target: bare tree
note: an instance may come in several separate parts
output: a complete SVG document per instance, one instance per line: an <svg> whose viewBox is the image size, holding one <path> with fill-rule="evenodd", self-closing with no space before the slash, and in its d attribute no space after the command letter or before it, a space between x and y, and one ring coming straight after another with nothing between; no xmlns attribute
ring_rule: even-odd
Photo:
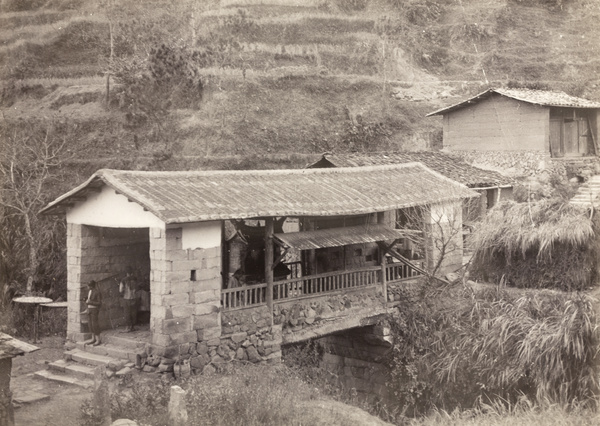
<svg viewBox="0 0 600 426"><path fill-rule="evenodd" d="M397 228L421 231L422 237L417 244L426 252L427 262L427 268L430 274L435 276L439 272L446 272L447 268L457 264L462 265L463 243L463 230L462 226L463 206L460 202L447 202L405 209L399 211L397 219Z"/></svg>
<svg viewBox="0 0 600 426"><path fill-rule="evenodd" d="M37 214L47 199L46 189L47 185L53 178L52 168L59 166L64 159L66 139L61 139L55 135L51 126L39 133L31 129L15 129L9 130L5 127L0 130L4 141L0 158L0 175L2 179L0 187L0 201L1 213L4 219L17 218L17 223L22 224L22 230L26 248L28 260L26 270L27 281L26 290L29 293L34 291L34 284L37 280L37 272L39 264L38 252L40 248L42 232L39 228L40 220Z"/></svg>

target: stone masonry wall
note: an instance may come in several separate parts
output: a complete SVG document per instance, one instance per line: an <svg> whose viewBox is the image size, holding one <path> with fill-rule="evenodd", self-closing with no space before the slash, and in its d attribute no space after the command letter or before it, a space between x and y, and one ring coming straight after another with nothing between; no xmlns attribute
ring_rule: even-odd
<svg viewBox="0 0 600 426"><path fill-rule="evenodd" d="M149 270L148 241L148 230L144 228L132 229L103 228L76 224L68 224L67 230L68 294L68 321L67 328L68 338L76 341L83 340L88 332L87 327L81 323L81 312L86 308L84 302L87 296L88 289L87 284L92 280L96 280L103 299L103 303L99 316L100 329L116 328L124 323L124 312L121 298L118 291L118 281L110 277L117 275L123 275L129 266L141 273L140 279L144 278L144 272Z"/></svg>
<svg viewBox="0 0 600 426"><path fill-rule="evenodd" d="M370 288L348 292L344 294L335 294L285 303L275 304L274 309L274 323L282 326L284 337L289 337L295 333L305 333L336 320L341 325L344 317L354 317L358 312L367 311L384 306L385 299L381 292L381 287L370 287Z"/></svg>
<svg viewBox="0 0 600 426"><path fill-rule="evenodd" d="M533 176L547 169L550 163L551 156L549 152L539 151L452 151L451 155L456 155L474 166L486 169L492 169L504 174L516 176L525 175Z"/></svg>
<svg viewBox="0 0 600 426"><path fill-rule="evenodd" d="M583 157L574 157L552 158L550 152L538 151L452 151L451 155L456 155L472 165L486 169L495 170L506 175L534 177L544 173L555 174L568 177L581 176L587 179L592 175L600 173L600 158L595 156Z"/></svg>
<svg viewBox="0 0 600 426"><path fill-rule="evenodd" d="M254 363L271 362L279 362L281 359L282 325L270 326L271 318L267 305L255 308L245 309L223 313L221 344L222 354L218 354L226 361L234 360L247 361ZM230 349L224 351L225 347Z"/></svg>
<svg viewBox="0 0 600 426"><path fill-rule="evenodd" d="M378 325L354 329L321 338L317 342L324 350L321 366L346 390L354 390L359 397L372 401L385 400L390 396L385 384L388 373L383 361L391 346L391 340L389 327Z"/></svg>
<svg viewBox="0 0 600 426"><path fill-rule="evenodd" d="M198 249L182 249L182 228L166 229L150 228L151 288L151 312L150 327L152 331L152 343L148 349L149 354L170 358L175 358L182 354L192 354L197 346L197 342L208 342L221 336L220 294L221 288L221 247Z"/></svg>

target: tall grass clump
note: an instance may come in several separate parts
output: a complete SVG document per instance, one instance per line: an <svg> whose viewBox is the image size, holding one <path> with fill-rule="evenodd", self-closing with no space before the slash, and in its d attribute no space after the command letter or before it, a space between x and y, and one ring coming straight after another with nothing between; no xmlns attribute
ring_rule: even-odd
<svg viewBox="0 0 600 426"><path fill-rule="evenodd" d="M315 390L310 388L292 373L288 368L281 366L244 365L239 367L230 367L217 376L211 376L209 380L195 380L190 386L188 392L188 407L194 407L189 414L189 424L222 425L270 425L315 424L317 419L311 418L310 413L302 413L298 407L299 402L312 399L315 395Z"/></svg>
<svg viewBox="0 0 600 426"><path fill-rule="evenodd" d="M436 294L430 293L419 303L407 302L399 310L399 316L394 323L395 344L390 359L390 379L388 384L397 398L398 409L408 415L417 415L429 412L435 407L451 411L455 409L472 409L482 402L514 404L523 397L535 403L547 402L567 407L571 405L594 406L598 394L597 349L599 337L592 297L577 293L567 294L544 292L517 297L505 291L491 290L475 293L471 289L460 286L443 289Z"/></svg>
<svg viewBox="0 0 600 426"><path fill-rule="evenodd" d="M292 425L345 424L340 422L324 423L311 411L302 408L302 404L320 397L319 391L302 381L293 370L282 365L239 365L227 364L220 367L218 372L210 374L193 376L178 382L164 374L159 380L155 375L129 377L112 390L110 397L112 419L127 418L146 425L159 426L169 424L168 407L171 385L180 385L187 393L188 425L199 425L233 426L238 425ZM96 425L100 420L92 399L83 403L80 410L80 417L82 424Z"/></svg>
<svg viewBox="0 0 600 426"><path fill-rule="evenodd" d="M585 210L561 201L546 199L529 203L507 202L500 204L488 214L472 235L470 243L474 251L471 272L473 277L498 282L502 277L509 285L521 288L552 288L566 291L586 289L596 284L598 275L597 260L600 253L600 243L596 237L597 223Z"/></svg>

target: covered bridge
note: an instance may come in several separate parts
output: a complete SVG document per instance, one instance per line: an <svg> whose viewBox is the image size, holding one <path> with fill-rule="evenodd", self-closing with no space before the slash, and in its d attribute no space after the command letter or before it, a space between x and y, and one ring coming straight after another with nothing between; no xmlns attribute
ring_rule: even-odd
<svg viewBox="0 0 600 426"><path fill-rule="evenodd" d="M364 291L380 307L387 303L387 286L419 273L403 264L392 263L388 252L406 233L395 227L397 211L417 206L430 206L425 222L454 214L452 207L478 194L418 163L350 168L290 170L149 172L143 171L100 170L84 183L58 198L42 210L47 214L66 214L67 227L68 297L68 338L77 341L84 339L86 331L81 321L86 284L91 280L99 281L104 301L100 316L102 328L115 328L123 323L123 312L119 302L117 279L131 266L150 292L149 325L151 336L147 349L150 353L173 358L202 342L214 347L226 341L231 355L256 353L251 347L277 341L288 328L299 331L298 321L292 321L285 315L304 303L314 305L315 300ZM429 235L428 262L435 259L434 235ZM320 321L314 318L303 323L307 328ZM264 353L272 358L281 354L272 349ZM455 266L450 258L448 268Z"/></svg>
<svg viewBox="0 0 600 426"><path fill-rule="evenodd" d="M461 159L444 152L436 151L405 151L401 152L382 152L339 154L324 154L320 160L307 167L311 168L346 167L359 167L381 165L400 164L414 162L418 162L435 171L478 192L482 195L479 200L479 208L475 209L466 208L462 213L478 216L495 205L498 201L512 198L514 179L492 170L487 170L470 165Z"/></svg>

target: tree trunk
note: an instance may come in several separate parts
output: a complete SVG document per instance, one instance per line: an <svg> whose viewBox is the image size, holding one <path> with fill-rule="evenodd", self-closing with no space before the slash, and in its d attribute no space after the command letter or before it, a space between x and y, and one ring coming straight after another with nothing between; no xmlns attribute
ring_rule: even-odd
<svg viewBox="0 0 600 426"><path fill-rule="evenodd" d="M36 241L33 234L31 224L30 218L28 213L24 214L25 226L25 232L28 240L29 246L29 262L26 292L29 294L33 292L34 288L34 279L37 272L38 262L36 247Z"/></svg>

